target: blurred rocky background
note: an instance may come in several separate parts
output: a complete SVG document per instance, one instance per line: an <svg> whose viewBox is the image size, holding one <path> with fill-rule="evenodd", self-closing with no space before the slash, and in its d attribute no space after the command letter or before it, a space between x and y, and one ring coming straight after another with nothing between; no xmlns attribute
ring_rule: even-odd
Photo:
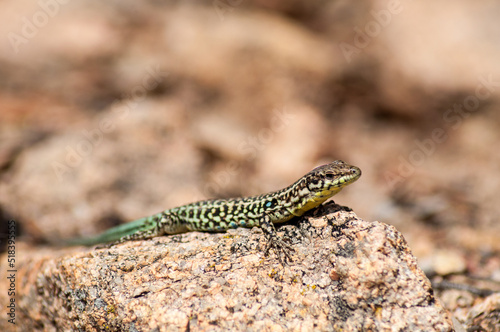
<svg viewBox="0 0 500 332"><path fill-rule="evenodd" d="M494 293L500 291L500 152L500 24L500 3L490 0L472 1L271 1L215 0L211 2L151 1L76 2L64 0L8 1L0 3L0 176L0 198L2 246L10 219L17 221L17 255L27 255L48 240L95 234L117 224L200 199L258 194L285 187L316 166L339 158L364 170L361 179L334 198L337 203L351 207L360 218L392 224L403 233L445 307L469 330L498 330L500 299Z"/></svg>

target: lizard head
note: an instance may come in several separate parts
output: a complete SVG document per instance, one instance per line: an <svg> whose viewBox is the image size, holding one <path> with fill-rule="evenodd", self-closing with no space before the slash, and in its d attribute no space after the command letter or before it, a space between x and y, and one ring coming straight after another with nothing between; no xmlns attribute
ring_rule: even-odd
<svg viewBox="0 0 500 332"><path fill-rule="evenodd" d="M361 171L358 167L350 165L340 160L338 160L331 163L317 167L306 175L307 181L307 186L311 194L317 198L328 198L339 192L342 188L356 181L361 175Z"/></svg>
<svg viewBox="0 0 500 332"><path fill-rule="evenodd" d="M344 187L356 181L361 175L361 171L358 167L347 164L340 159L331 163L317 167L298 180L292 185L277 192L271 194L272 198L276 195L281 196L280 199L283 203L277 204L275 209L273 210L274 216L273 218L274 222L283 222L288 220L294 216L301 216L307 211L312 209L318 206L337 193Z"/></svg>

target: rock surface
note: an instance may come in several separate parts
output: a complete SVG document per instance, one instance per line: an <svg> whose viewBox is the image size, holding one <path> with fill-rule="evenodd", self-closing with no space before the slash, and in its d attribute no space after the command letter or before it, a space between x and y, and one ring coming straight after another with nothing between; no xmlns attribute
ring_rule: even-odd
<svg viewBox="0 0 500 332"><path fill-rule="evenodd" d="M224 234L193 233L125 243L105 249L68 249L36 248L20 253L18 263L17 327L21 330L67 331L72 330L97 331L115 331L238 330L323 330L344 331L361 330L400 331L404 330L451 331L453 327L449 316L434 296L430 282L419 268L404 238L394 227L378 222L368 222L358 218L353 212L332 202L304 218L299 225L285 225L277 231L292 242L294 250L291 254L293 261L284 267L280 264L274 252L264 256L265 241L260 229L237 229ZM6 299L5 278L2 274L0 299L3 304ZM12 328L5 322L0 322L0 329Z"/></svg>

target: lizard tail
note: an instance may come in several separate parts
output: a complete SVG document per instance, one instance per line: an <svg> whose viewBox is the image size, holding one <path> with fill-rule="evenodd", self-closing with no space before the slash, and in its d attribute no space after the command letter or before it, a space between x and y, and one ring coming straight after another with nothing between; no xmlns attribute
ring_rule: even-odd
<svg viewBox="0 0 500 332"><path fill-rule="evenodd" d="M125 240L133 240L134 235L151 233L153 238L155 234L156 228L156 224L153 219L157 216L151 216L132 221L112 228L96 236L92 237L76 238L67 240L62 243L63 246L90 246L109 243L118 242ZM144 239L148 237L146 236L141 238ZM126 237L130 236L130 238Z"/></svg>

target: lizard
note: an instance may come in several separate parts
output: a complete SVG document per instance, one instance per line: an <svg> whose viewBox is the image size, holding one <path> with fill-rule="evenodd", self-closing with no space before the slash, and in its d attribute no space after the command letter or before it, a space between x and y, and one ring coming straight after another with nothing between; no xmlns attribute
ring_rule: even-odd
<svg viewBox="0 0 500 332"><path fill-rule="evenodd" d="M292 249L277 235L274 224L284 223L294 217L300 217L307 211L317 207L340 191L346 186L357 180L361 175L361 170L340 160L329 163L315 168L287 187L270 193L254 196L237 198L205 200L165 210L159 213L116 226L94 237L74 239L67 241L64 245L80 245L89 246L106 244L113 245L129 241L149 239L156 237L194 231L211 232L224 232L231 228L244 227L261 227L267 239L266 255L270 248L275 248L280 260L282 250L289 259L286 249Z"/></svg>

